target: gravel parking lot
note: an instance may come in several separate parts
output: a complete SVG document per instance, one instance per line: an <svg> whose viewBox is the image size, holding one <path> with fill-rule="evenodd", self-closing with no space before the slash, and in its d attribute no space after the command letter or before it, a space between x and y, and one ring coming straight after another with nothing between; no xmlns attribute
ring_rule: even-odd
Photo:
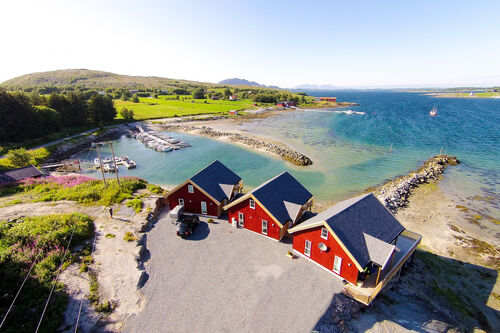
<svg viewBox="0 0 500 333"><path fill-rule="evenodd" d="M129 317L125 322L123 331L128 332L310 332L328 308L335 294L341 292L343 285L342 281L302 258L291 259L285 255L291 248L291 244L279 243L244 229L234 229L229 223L208 224L202 221L190 239L184 241L175 235L176 225L172 224L170 218L164 214L147 235L147 246L151 256L145 267L149 277L143 289L146 305L142 312Z"/></svg>

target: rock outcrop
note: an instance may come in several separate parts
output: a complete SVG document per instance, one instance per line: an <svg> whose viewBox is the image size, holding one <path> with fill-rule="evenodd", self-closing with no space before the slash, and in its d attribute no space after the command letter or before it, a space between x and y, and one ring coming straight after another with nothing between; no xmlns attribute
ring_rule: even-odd
<svg viewBox="0 0 500 333"><path fill-rule="evenodd" d="M304 166L312 165L312 160L305 155L282 145L270 143L243 135L236 133L215 130L209 127L205 126L200 127L187 125L161 124L162 130L181 132L197 131L201 135L214 138L221 137L227 137L232 142L243 144L253 148L260 148L277 155L297 165Z"/></svg>
<svg viewBox="0 0 500 333"><path fill-rule="evenodd" d="M387 182L381 186L371 190L386 207L394 213L401 207L405 206L411 193L412 189L417 187L421 184L440 179L441 176L448 165L455 165L460 163L456 157L442 154L439 154L431 158L424 163L422 167L406 176L403 176Z"/></svg>

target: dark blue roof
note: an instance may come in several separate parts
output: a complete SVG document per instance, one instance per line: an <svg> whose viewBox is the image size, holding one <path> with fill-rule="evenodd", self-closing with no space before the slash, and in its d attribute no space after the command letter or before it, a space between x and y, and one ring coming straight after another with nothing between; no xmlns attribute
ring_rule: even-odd
<svg viewBox="0 0 500 333"><path fill-rule="evenodd" d="M19 181L27 178L43 176L43 174L40 170L33 166L29 166L21 168L5 171L0 173L0 184L2 184Z"/></svg>
<svg viewBox="0 0 500 333"><path fill-rule="evenodd" d="M290 216L298 213L298 210L293 207L294 205L303 206L313 195L298 181L290 174L287 172L283 172L283 173L264 183L251 192L258 201L282 224L286 223L288 221L294 221L297 216Z"/></svg>
<svg viewBox="0 0 500 333"><path fill-rule="evenodd" d="M370 193L343 201L322 212L308 220L304 221L302 225L314 224L319 221L325 221L330 227L362 267L366 266L374 255L373 251L377 251L381 249L371 249L367 243L365 235L366 234L386 243L390 243L405 229L399 222L374 195Z"/></svg>
<svg viewBox="0 0 500 333"><path fill-rule="evenodd" d="M214 198L220 202L224 199L230 199L225 192L221 185L236 185L241 179L241 178L219 161L215 159L215 161L189 179Z"/></svg>

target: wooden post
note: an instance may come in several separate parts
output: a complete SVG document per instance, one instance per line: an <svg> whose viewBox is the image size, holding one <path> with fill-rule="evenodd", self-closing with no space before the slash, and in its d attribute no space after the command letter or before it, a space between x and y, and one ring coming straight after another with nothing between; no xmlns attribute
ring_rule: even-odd
<svg viewBox="0 0 500 333"><path fill-rule="evenodd" d="M110 146L111 148L113 161L115 169L116 177L118 185L118 186L122 186L120 184L118 172L118 168L116 162L113 148L113 144L114 143L110 142Z"/></svg>
<svg viewBox="0 0 500 333"><path fill-rule="evenodd" d="M107 185L104 173L103 166L100 153L99 146L100 145L96 144L96 148L98 156L100 167L102 175L105 188L107 188Z"/></svg>
<svg viewBox="0 0 500 333"><path fill-rule="evenodd" d="M376 286L378 285L381 271L381 267L379 265L378 267L378 271L376 281L375 287Z"/></svg>

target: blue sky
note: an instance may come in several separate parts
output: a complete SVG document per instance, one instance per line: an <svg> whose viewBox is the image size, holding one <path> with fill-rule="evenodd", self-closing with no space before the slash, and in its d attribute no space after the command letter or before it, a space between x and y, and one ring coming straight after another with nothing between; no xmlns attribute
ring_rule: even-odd
<svg viewBox="0 0 500 333"><path fill-rule="evenodd" d="M86 68L133 75L150 75L213 82L232 77L244 78L266 84L293 87L300 84L328 84L341 87L414 87L429 86L500 85L500 1L355 1L188 1L31 1L17 0L4 2L0 6L0 28L2 32L2 64L0 68L0 81L31 72L70 68Z"/></svg>

